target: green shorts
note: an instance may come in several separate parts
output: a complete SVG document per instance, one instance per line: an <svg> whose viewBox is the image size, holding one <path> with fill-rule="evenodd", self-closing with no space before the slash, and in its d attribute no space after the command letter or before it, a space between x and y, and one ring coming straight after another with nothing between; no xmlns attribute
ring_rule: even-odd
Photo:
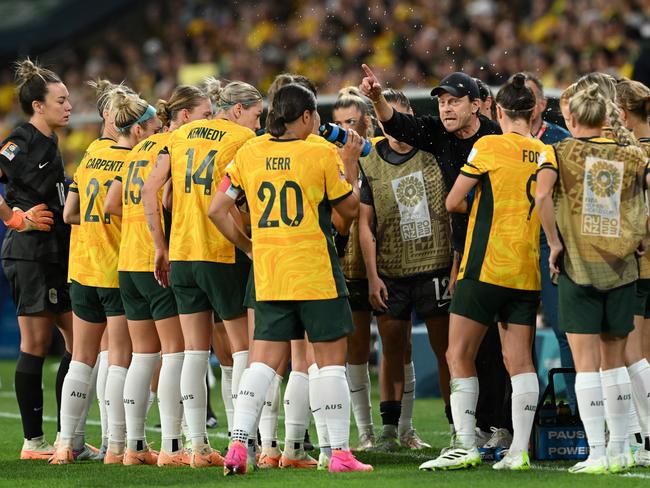
<svg viewBox="0 0 650 488"><path fill-rule="evenodd" d="M500 322L512 324L535 326L540 293L539 291L518 290L499 286L479 281L464 278L459 280L454 291L449 310L451 313L463 316L487 326Z"/></svg>
<svg viewBox="0 0 650 488"><path fill-rule="evenodd" d="M646 319L650 318L650 279L638 279L636 287L636 291L637 303L635 309L635 316L640 316Z"/></svg>
<svg viewBox="0 0 650 488"><path fill-rule="evenodd" d="M139 272L119 271L119 286L127 319L136 321L143 320L161 320L178 315L174 294L170 288L164 288L158 284L152 272Z"/></svg>
<svg viewBox="0 0 650 488"><path fill-rule="evenodd" d="M70 285L70 294L73 313L86 322L97 323L105 323L108 317L125 315L125 311L119 289L88 286L83 285L73 280Z"/></svg>
<svg viewBox="0 0 650 488"><path fill-rule="evenodd" d="M587 334L596 334L605 333L615 336L627 336L633 329L634 312L636 307L636 282L608 291L599 291L589 286L580 286L576 284L565 274L561 274L558 281L559 313L560 328L568 333Z"/></svg>
<svg viewBox="0 0 650 488"><path fill-rule="evenodd" d="M246 287L245 293L244 306L249 309L254 309L256 299L255 286L254 279L253 266L251 265Z"/></svg>
<svg viewBox="0 0 650 488"><path fill-rule="evenodd" d="M354 330L350 306L346 296L332 299L296 301L255 301L255 329L254 336L255 340L278 341L287 341L304 338L304 333L307 332L310 342L325 342L332 341L348 335Z"/></svg>
<svg viewBox="0 0 650 488"><path fill-rule="evenodd" d="M248 257L238 250L235 264L218 263L201 261L193 262L175 261L171 262L171 274L170 279L177 304L179 314L190 314L208 311L215 311L222 320L230 320L245 314L244 300L249 272L251 263Z"/></svg>

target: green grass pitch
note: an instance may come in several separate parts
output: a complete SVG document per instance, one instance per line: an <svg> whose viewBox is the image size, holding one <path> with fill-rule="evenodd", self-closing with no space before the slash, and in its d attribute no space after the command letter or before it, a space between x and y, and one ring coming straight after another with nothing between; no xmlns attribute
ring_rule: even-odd
<svg viewBox="0 0 650 488"><path fill-rule="evenodd" d="M449 441L441 400L436 399L416 400L414 422L422 438L433 445L433 449L423 452L402 451L393 455L359 454L361 460L374 464L375 472L333 475L328 473L283 470L259 471L249 475L225 478L220 468L197 470L189 468L161 469L150 466L106 466L90 462L82 462L67 466L49 466L45 461L22 461L18 459L22 438L20 419L13 389L14 361L0 361L0 486L85 487L182 486L186 487L240 485L288 488L294 486L305 488L323 486L376 488L381 487L411 487L496 488L504 485L516 488L539 487L550 488L587 486L591 487L650 486L650 469L636 468L623 475L589 476L570 475L565 470L571 463L534 463L534 469L528 472L494 472L489 464L462 472L419 472L417 468L420 463L435 456ZM56 433L54 387L57 359L47 359L44 376L46 421L44 427L47 439L53 442ZM222 450L226 446L225 417L218 387L211 391L211 397L221 425L209 431L212 445ZM95 445L99 443L98 409L95 403L91 410L87 430L87 440ZM159 432L153 428L158 422L158 410L153 406L148 423L148 439L155 447L160 445ZM373 400L376 427L381 424L378 412L378 391L375 380L373 387ZM283 429L280 417L280 438ZM357 439L353 428L352 439ZM312 439L316 438L312 427Z"/></svg>

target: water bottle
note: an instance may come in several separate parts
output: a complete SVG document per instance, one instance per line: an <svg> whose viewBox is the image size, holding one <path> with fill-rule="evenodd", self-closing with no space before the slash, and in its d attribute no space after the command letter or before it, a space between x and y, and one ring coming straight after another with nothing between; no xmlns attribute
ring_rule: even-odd
<svg viewBox="0 0 650 488"><path fill-rule="evenodd" d="M320 126L319 130L319 134L328 141L340 147L344 146L346 144L348 137L348 131L345 129L333 123L327 123ZM372 148L371 142L367 139L363 139L363 145L361 153L361 157L367 156L370 152Z"/></svg>

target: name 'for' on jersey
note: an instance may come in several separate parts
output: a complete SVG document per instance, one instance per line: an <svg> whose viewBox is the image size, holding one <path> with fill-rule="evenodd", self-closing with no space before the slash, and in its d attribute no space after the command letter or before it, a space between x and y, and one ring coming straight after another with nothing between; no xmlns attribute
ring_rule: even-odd
<svg viewBox="0 0 650 488"><path fill-rule="evenodd" d="M514 289L525 290L540 290L539 249L540 222L535 207L536 173L539 165L546 161L555 159L553 148L544 144L539 140L513 133L484 136L476 142L461 173L466 176L480 179L470 213L465 251L459 272L459 279L466 278Z"/></svg>

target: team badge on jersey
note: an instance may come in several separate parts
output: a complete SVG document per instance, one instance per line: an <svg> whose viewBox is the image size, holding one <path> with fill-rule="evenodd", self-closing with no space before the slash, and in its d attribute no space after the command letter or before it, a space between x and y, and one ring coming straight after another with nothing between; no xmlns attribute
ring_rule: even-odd
<svg viewBox="0 0 650 488"><path fill-rule="evenodd" d="M624 171L624 163L617 161L610 161L593 157L587 157L585 167L583 209L583 226L582 233L586 235L593 235L605 237L616 237L620 236L621 206L621 196Z"/></svg>
<svg viewBox="0 0 650 488"><path fill-rule="evenodd" d="M19 151L20 150L17 144L14 143L10 141L8 141L2 148L0 151L0 154L5 157L10 161L12 161Z"/></svg>
<svg viewBox="0 0 650 488"><path fill-rule="evenodd" d="M395 179L391 181L394 196L399 208L400 214L400 224L402 237L403 241L409 241L424 237L431 236L432 232L428 201L422 171L418 171L411 174Z"/></svg>

